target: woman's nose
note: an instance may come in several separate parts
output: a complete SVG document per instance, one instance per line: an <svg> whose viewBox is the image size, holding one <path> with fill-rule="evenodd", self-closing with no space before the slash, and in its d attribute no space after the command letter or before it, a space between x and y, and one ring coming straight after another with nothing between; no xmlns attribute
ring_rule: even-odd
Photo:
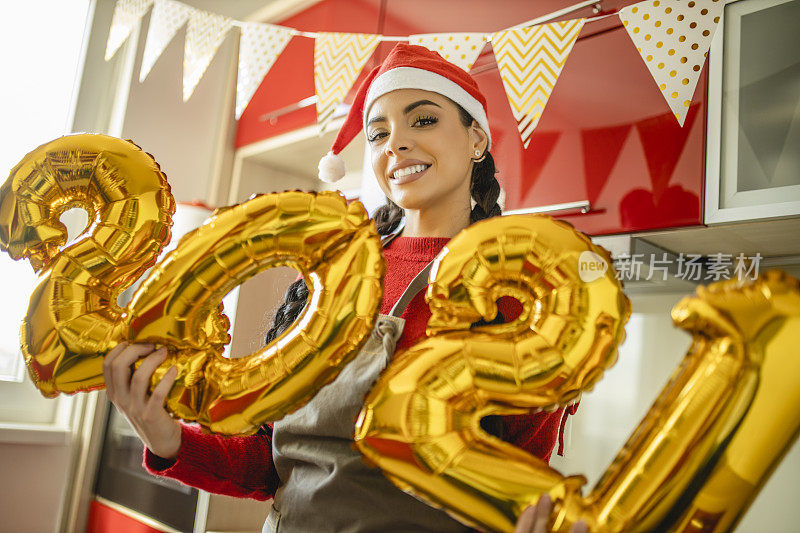
<svg viewBox="0 0 800 533"><path fill-rule="evenodd" d="M407 136L395 130L396 131L391 132L388 141L385 146L387 155L397 155L402 152L407 151L411 148L411 141Z"/></svg>

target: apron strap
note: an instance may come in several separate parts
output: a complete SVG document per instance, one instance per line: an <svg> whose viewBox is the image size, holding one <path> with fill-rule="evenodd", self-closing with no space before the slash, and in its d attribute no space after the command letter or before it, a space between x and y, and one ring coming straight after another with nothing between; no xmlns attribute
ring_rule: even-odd
<svg viewBox="0 0 800 533"><path fill-rule="evenodd" d="M400 317L415 296L428 285L428 276L433 265L434 259L425 266L414 278L396 303L393 307L389 314L391 316Z"/></svg>

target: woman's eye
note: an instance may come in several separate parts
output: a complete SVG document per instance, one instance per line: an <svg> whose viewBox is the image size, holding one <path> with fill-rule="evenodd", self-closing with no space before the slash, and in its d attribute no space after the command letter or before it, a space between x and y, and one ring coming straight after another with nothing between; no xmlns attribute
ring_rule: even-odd
<svg viewBox="0 0 800 533"><path fill-rule="evenodd" d="M419 117L415 120L413 125L417 125L424 126L434 124L438 121L435 117L424 116L420 116L422 117Z"/></svg>
<svg viewBox="0 0 800 533"><path fill-rule="evenodd" d="M376 141L388 135L384 132L374 132L369 136L367 140L371 143Z"/></svg>

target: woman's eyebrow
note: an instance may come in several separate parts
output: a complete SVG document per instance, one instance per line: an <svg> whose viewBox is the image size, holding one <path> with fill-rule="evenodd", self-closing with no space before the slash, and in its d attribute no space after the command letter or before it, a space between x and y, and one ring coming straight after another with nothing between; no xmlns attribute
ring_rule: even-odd
<svg viewBox="0 0 800 533"><path fill-rule="evenodd" d="M424 105L432 105L441 108L439 105L429 100L419 100L409 105L404 108L404 114L407 114L417 107Z"/></svg>
<svg viewBox="0 0 800 533"><path fill-rule="evenodd" d="M429 100L420 100L410 104L404 108L403 113L407 114L417 107L424 105L431 105L440 108L442 107L437 104ZM377 122L385 121L385 117L379 115L379 116L374 117L367 122L367 126Z"/></svg>

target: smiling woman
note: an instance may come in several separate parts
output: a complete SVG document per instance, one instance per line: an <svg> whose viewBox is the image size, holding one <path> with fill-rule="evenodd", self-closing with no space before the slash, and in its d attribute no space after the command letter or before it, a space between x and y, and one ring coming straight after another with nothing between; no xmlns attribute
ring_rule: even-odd
<svg viewBox="0 0 800 533"><path fill-rule="evenodd" d="M153 446L145 452L145 467L152 473L169 477L208 491L261 500L274 499L263 531L409 531L466 532L472 529L396 488L378 469L367 466L353 446L354 424L367 392L395 355L423 338L431 314L423 295L433 261L453 236L474 222L500 215L500 187L496 178L485 99L472 76L426 48L399 43L382 63L364 80L330 153L320 162L320 178L330 182L344 176L344 167L337 155L361 131L367 135L374 176L388 200L372 216L381 239L386 266L381 307L369 340L348 365L306 405L253 436L227 439L201 432L161 415L139 426L140 438ZM485 417L481 422L482 429L548 462L563 429L564 409L555 412ZM265 340L273 342L299 317L310 295L302 278L290 285ZM500 298L495 324L518 317L522 307L515 299ZM142 347L113 355L132 359L148 351ZM131 405L143 400L131 398Z"/></svg>

